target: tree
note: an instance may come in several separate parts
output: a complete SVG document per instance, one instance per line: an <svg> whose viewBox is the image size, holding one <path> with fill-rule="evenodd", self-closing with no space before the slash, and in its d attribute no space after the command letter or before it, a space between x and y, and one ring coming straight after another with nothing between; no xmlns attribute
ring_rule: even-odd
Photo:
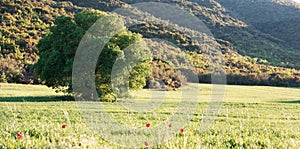
<svg viewBox="0 0 300 149"><path fill-rule="evenodd" d="M39 42L37 46L40 58L35 67L35 72L40 78L48 86L67 93L72 93L72 67L77 48L82 38L87 30L100 18L106 15L104 12L92 10L94 11L85 11L76 14L74 18L62 16L56 18L54 26L50 28L50 32L42 39ZM122 64L128 64L124 67L117 71L117 76L121 77L115 79L122 79L124 73L126 72L130 75L129 82L129 87L133 89L139 89L144 87L146 83L146 78L151 72L151 68L149 62L151 59L150 51L141 44L132 48L130 45L134 44L142 40L142 36L131 32L126 29L114 36L104 47L98 59L97 66L95 71L96 75L95 81L97 90L99 95L102 99L113 96L116 97L111 80L111 74L115 62L119 62ZM136 64L130 64L130 60L135 54L144 58L143 60ZM114 87L120 87L125 82L119 81Z"/></svg>

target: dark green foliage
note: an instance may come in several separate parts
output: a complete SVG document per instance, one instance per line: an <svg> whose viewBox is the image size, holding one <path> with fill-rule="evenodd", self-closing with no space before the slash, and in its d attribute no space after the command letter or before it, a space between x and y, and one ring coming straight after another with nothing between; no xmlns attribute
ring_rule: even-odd
<svg viewBox="0 0 300 149"><path fill-rule="evenodd" d="M38 62L35 66L36 73L47 86L57 89L65 89L67 90L61 90L70 93L72 92L72 68L75 55L78 46L87 29L88 29L100 18L107 14L99 11L85 11L76 14L74 18L63 16L57 17L55 21L55 25L50 28L50 33L41 40L37 46L40 58ZM128 31L123 31L111 39L105 46L98 59L97 67L95 71L96 75L96 87L100 97L105 98L109 95L116 96L113 92L111 77L112 69L116 60L121 56L121 63L127 63L129 59L133 59L135 54L139 54L138 56L142 57L148 55L146 59L135 65L133 69L118 71L119 74L129 72L130 74L130 88L135 89L143 88L146 84L146 76L149 76L150 72L150 68L149 61L151 56L143 46L130 48L126 51L125 50L128 46L142 40L142 36ZM122 85L121 83L116 85Z"/></svg>
<svg viewBox="0 0 300 149"><path fill-rule="evenodd" d="M77 27L76 22L73 21L71 17L61 16L54 21L55 25L50 28L50 33L38 42L37 48L39 49L39 54L40 58L38 62L35 66L35 70L38 75L45 84L54 88L57 88L71 85L71 79L73 59L77 49L77 47L85 31L79 27Z"/></svg>

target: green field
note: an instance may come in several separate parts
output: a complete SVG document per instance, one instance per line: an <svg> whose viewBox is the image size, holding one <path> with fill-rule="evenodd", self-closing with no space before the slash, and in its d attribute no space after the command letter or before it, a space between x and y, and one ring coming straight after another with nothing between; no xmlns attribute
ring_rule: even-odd
<svg viewBox="0 0 300 149"><path fill-rule="evenodd" d="M160 145L153 146L149 145L152 148L230 148L300 148L300 97L299 88L286 88L272 87L250 86L226 86L225 98L219 114L206 132L198 132L201 125L201 121L206 111L211 95L211 85L204 84L200 84L200 99L198 104L197 111L193 116L190 123L184 127L184 131L182 134L178 129L178 133L168 141ZM44 86L5 84L0 84L0 148L121 148L101 138L90 126L81 115L79 110L74 101L61 101L68 99L61 94L57 94L52 90ZM167 98L161 106L152 112L145 113L133 112L121 106L117 103L104 103L106 112L115 120L120 124L140 128L144 128L146 123L150 123L152 127L159 126L172 115L178 105L180 95L180 91L155 91L155 94L164 94ZM147 100L147 96L151 93L148 89L133 93L141 100ZM20 140L17 136L17 133L21 133L24 137ZM115 134L116 136L124 135L125 133L120 132ZM66 128L62 128L62 124L66 124Z"/></svg>

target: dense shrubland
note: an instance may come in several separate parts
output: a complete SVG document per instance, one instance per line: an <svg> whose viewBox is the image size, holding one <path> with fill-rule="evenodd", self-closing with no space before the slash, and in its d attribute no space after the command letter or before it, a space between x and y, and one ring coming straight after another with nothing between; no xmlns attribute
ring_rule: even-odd
<svg viewBox="0 0 300 149"><path fill-rule="evenodd" d="M72 3L66 2L59 2L59 3L51 1L35 2L24 0L1 0L0 12L0 77L2 82L30 83L41 83L34 75L33 66L38 60L38 50L36 46L40 38L48 32L48 27L52 25L55 18L61 15L73 15L73 12L83 11L84 9L72 5Z"/></svg>

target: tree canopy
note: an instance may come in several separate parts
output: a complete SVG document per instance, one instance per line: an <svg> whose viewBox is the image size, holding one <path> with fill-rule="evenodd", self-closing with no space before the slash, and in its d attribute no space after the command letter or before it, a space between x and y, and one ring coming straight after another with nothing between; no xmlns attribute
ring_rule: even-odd
<svg viewBox="0 0 300 149"><path fill-rule="evenodd" d="M73 18L66 16L60 16L55 19L54 26L50 27L50 31L44 38L40 40L37 46L40 58L35 67L35 72L46 85L55 89L69 93L72 93L72 67L77 48L82 38L88 29L100 18L106 15L104 12L92 10L94 11L84 11L76 14ZM96 76L95 81L98 93L101 99L109 99L108 97L116 96L113 91L111 79L111 72L116 61L123 63L128 63L131 58L136 54L147 58L137 64L131 64L132 68L129 69L119 68L121 70L116 73L123 73L129 70L129 87L132 89L142 89L146 84L146 77L150 75L151 71L150 63L151 57L151 52L141 45L131 47L129 46L142 40L142 36L139 34L133 33L125 29L113 37L104 47L98 59L97 65L95 69ZM119 80L123 78L115 78ZM119 87L122 83L118 83Z"/></svg>

